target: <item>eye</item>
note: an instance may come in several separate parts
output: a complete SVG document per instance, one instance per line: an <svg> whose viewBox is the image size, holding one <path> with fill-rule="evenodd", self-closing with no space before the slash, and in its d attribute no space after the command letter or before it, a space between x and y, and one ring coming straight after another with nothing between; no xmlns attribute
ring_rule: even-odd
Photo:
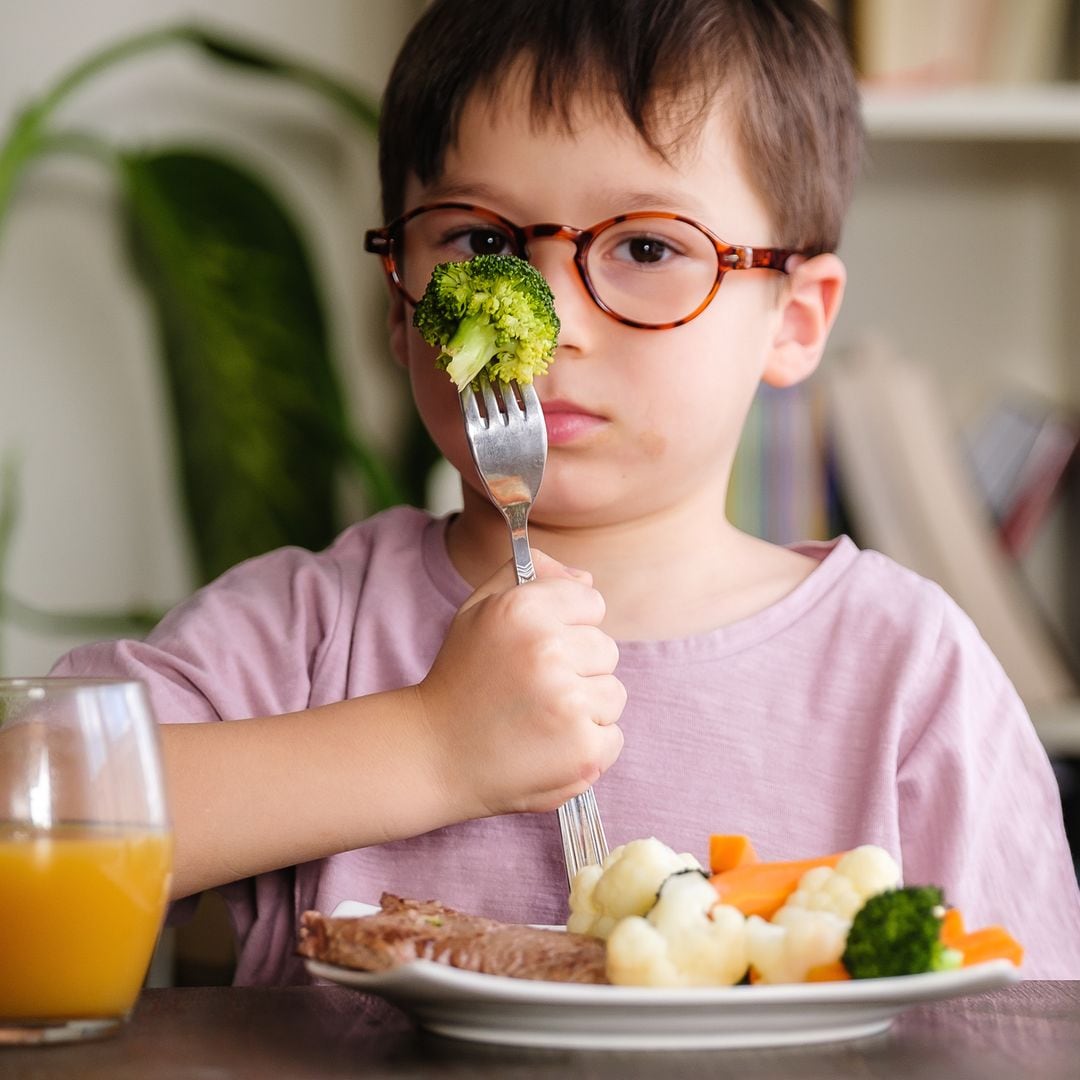
<svg viewBox="0 0 1080 1080"><path fill-rule="evenodd" d="M509 246L509 242L506 236L497 230L485 229L475 229L470 232L468 237L470 248L473 254L502 254Z"/></svg>
<svg viewBox="0 0 1080 1080"><path fill-rule="evenodd" d="M672 229L660 227L643 229L640 223L635 223L633 228L613 228L610 232L605 232L593 252L593 256L602 258L612 266L627 271L666 271L676 269L688 254L686 243Z"/></svg>
<svg viewBox="0 0 1080 1080"><path fill-rule="evenodd" d="M625 241L626 252L634 262L646 264L660 262L670 254L670 249L664 241L649 236L638 236Z"/></svg>
<svg viewBox="0 0 1080 1080"><path fill-rule="evenodd" d="M481 226L469 225L460 227L447 233L443 242L459 257L463 259L476 255L489 255L502 254L512 251L511 239L499 229L487 225Z"/></svg>

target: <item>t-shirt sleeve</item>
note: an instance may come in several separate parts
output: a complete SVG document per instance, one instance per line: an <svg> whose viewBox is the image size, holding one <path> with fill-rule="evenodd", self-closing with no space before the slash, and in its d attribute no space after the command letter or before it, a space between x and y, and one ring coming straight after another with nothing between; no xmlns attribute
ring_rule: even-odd
<svg viewBox="0 0 1080 1080"><path fill-rule="evenodd" d="M1063 824L1060 794L1051 765L1017 693L971 621L945 597L940 636L922 687L925 695L913 720L912 737L899 762L898 783L904 880L910 884L937 884L943 886L947 903L960 909L969 928L995 924L1004 926L1025 947L1024 978L1080 979L1080 894Z"/></svg>
<svg viewBox="0 0 1080 1080"><path fill-rule="evenodd" d="M113 677L143 680L146 686L158 723L195 723L283 714L309 707L312 679L341 607L340 569L334 559L297 548L283 548L238 565L170 611L145 640L115 640L78 647L59 659L50 674L61 676ZM251 923L257 905L274 902L273 893L282 891L282 902L291 902L291 881L285 871L222 887L238 929ZM193 914L198 896L175 902L169 911L169 923L183 922Z"/></svg>
<svg viewBox="0 0 1080 1080"><path fill-rule="evenodd" d="M340 574L334 560L295 548L284 548L236 566L169 612L145 640L108 641L76 648L58 661L51 674L134 678L145 681L158 722L181 723L275 715L308 707L313 672L337 617L341 601Z"/></svg>

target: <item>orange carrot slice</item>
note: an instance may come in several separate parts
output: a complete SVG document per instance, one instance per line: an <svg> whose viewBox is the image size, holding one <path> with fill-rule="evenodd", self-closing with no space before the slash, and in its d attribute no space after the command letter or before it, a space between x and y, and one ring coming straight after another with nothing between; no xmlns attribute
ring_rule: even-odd
<svg viewBox="0 0 1080 1080"><path fill-rule="evenodd" d="M1003 927L991 926L974 931L966 931L962 914L957 908L950 908L946 912L942 922L940 937L944 946L960 951L963 955L963 966L967 967L997 959L1007 959L1018 967L1022 962L1024 949Z"/></svg>
<svg viewBox="0 0 1080 1080"><path fill-rule="evenodd" d="M756 915L769 920L797 887L801 878L808 870L823 866L834 867L846 852L841 852L810 859L779 862L764 862L742 865L713 875L710 880L717 893L721 903L733 906L747 916Z"/></svg>
<svg viewBox="0 0 1080 1080"><path fill-rule="evenodd" d="M966 933L962 914L958 908L948 908L945 913L939 934L940 939L946 947L962 951L962 942Z"/></svg>
<svg viewBox="0 0 1080 1080"><path fill-rule="evenodd" d="M837 961L817 965L809 969L806 976L805 982L820 982L849 980L851 977L841 961Z"/></svg>
<svg viewBox="0 0 1080 1080"><path fill-rule="evenodd" d="M715 874L745 865L759 863L758 857L749 838L743 835L712 834L709 839L709 857L711 873Z"/></svg>

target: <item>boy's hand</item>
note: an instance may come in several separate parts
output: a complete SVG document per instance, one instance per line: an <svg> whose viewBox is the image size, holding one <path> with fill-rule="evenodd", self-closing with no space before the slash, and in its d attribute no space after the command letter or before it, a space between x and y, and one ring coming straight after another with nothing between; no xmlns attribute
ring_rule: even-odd
<svg viewBox="0 0 1080 1080"><path fill-rule="evenodd" d="M618 660L617 645L599 626L605 614L605 603L586 572L569 570L537 550L532 551L538 580L518 588L511 560L476 591L459 610L427 677L416 687L428 735L447 794L463 818L513 812L551 810L588 787L615 761L622 747L622 733L616 725L626 702L626 691L613 673Z"/></svg>

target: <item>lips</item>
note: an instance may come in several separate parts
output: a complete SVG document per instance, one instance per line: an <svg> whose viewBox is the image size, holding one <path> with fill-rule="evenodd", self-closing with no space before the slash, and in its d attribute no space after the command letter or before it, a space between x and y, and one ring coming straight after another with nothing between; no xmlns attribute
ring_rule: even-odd
<svg viewBox="0 0 1080 1080"><path fill-rule="evenodd" d="M549 446L564 445L584 437L606 423L604 418L570 401L559 399L543 402L544 416L547 429Z"/></svg>

